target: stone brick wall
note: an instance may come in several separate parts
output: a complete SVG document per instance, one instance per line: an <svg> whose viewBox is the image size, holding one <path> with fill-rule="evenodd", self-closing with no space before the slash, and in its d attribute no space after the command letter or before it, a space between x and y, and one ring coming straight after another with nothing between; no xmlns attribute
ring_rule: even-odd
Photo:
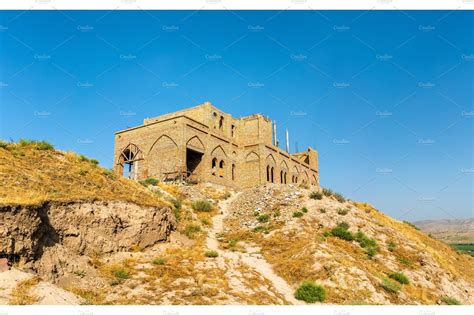
<svg viewBox="0 0 474 315"><path fill-rule="evenodd" d="M229 114L222 112L207 102L199 106L153 118L147 118L141 126L117 132L115 136L114 169L117 174L123 174L124 163L131 162L134 169L132 178L141 180L150 177L162 180L187 171L192 180L209 182L241 188L254 186L264 182L285 183L298 183L319 186L317 152L310 148L304 153L290 154L272 145L273 138L272 121L258 114L236 120ZM301 160L306 157L307 163Z"/></svg>

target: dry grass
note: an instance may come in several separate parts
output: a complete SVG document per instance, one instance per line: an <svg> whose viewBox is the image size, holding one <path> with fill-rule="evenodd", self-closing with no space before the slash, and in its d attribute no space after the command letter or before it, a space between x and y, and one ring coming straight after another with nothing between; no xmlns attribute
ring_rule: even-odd
<svg viewBox="0 0 474 315"><path fill-rule="evenodd" d="M429 254L435 259L439 266L449 272L455 277L463 278L474 283L474 268L472 268L474 262L474 258L456 251L447 244L432 238L420 231L402 222L392 219L368 204L364 204L363 208L371 217L389 227L399 232L398 235L403 235L408 240L412 242ZM413 263L420 262L420 257L415 253L409 252L399 247L393 252L400 258L406 258ZM358 208L360 204L355 203Z"/></svg>
<svg viewBox="0 0 474 315"><path fill-rule="evenodd" d="M40 279L37 277L34 277L20 281L12 291L9 303L11 305L32 305L39 301L39 297L31 293L32 289L39 283Z"/></svg>
<svg viewBox="0 0 474 315"><path fill-rule="evenodd" d="M0 175L2 179L2 188L0 192L0 204L19 204L23 205L40 204L46 201L108 200L115 200L132 202L140 205L155 206L162 206L165 202L134 181L115 176L111 171L102 168L72 152L64 152L52 150L39 150L32 146L22 146L15 144L9 144L7 148L0 148Z"/></svg>

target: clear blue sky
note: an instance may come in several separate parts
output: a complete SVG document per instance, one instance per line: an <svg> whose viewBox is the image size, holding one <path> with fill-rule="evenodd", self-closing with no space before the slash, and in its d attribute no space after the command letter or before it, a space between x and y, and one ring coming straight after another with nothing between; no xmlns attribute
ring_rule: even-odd
<svg viewBox="0 0 474 315"><path fill-rule="evenodd" d="M143 118L155 116L208 101L237 117L259 112L277 121L280 139L284 139L284 129L289 128L291 149L312 147L319 151L321 183L353 199L368 201L394 217L407 220L473 217L473 187L474 171L473 150L474 12L374 11L298 11L287 12L267 11L183 11L177 12L155 11L33 11L0 12L0 138L16 140L23 137L48 140L60 149L75 151L97 159L106 167L112 166L114 131L141 124Z"/></svg>

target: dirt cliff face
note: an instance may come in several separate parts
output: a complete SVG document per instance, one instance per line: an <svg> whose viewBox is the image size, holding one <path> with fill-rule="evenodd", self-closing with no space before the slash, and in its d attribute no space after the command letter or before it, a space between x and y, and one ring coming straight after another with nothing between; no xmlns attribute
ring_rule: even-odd
<svg viewBox="0 0 474 315"><path fill-rule="evenodd" d="M104 254L135 249L144 249L167 239L170 233L175 228L175 219L169 207L147 207L121 201L107 202L103 201L83 202L50 202L35 206L12 206L8 205L0 207L0 254L15 260L19 259L41 274L45 278L54 279L68 272L73 272L76 261L74 257Z"/></svg>

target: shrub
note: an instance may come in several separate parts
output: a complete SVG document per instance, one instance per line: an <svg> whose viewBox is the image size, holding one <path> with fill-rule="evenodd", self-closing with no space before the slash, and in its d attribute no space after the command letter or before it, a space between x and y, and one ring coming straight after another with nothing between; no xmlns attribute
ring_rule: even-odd
<svg viewBox="0 0 474 315"><path fill-rule="evenodd" d="M210 202L206 200L197 200L192 203L192 207L195 211L204 212L210 212L212 207Z"/></svg>
<svg viewBox="0 0 474 315"><path fill-rule="evenodd" d="M350 226L349 225L347 222L341 221L343 222L339 222L337 226L347 230L347 228L348 230Z"/></svg>
<svg viewBox="0 0 474 315"><path fill-rule="evenodd" d="M354 237L351 232L347 230L348 229L340 226L335 226L331 231L331 235L338 238L349 241L353 241L354 239Z"/></svg>
<svg viewBox="0 0 474 315"><path fill-rule="evenodd" d="M417 226L410 222L403 220L405 221L401 221L404 223L417 230L420 230Z"/></svg>
<svg viewBox="0 0 474 315"><path fill-rule="evenodd" d="M447 296L441 298L442 302L448 305L461 305L461 303L456 299L452 297L445 297Z"/></svg>
<svg viewBox="0 0 474 315"><path fill-rule="evenodd" d="M388 249L391 253L392 252L396 249L396 244L394 242L390 241L388 244Z"/></svg>
<svg viewBox="0 0 474 315"><path fill-rule="evenodd" d="M404 264L402 265L411 266L412 264L412 263L410 259L403 257L399 257L399 259L398 259L400 263Z"/></svg>
<svg viewBox="0 0 474 315"><path fill-rule="evenodd" d="M99 163L99 161L95 159L91 159L88 161L94 165L98 165Z"/></svg>
<svg viewBox="0 0 474 315"><path fill-rule="evenodd" d="M322 191L323 195L329 197L333 194L332 190L327 188L323 188Z"/></svg>
<svg viewBox="0 0 474 315"><path fill-rule="evenodd" d="M0 148L7 149L8 145L8 142L1 140L0 141Z"/></svg>
<svg viewBox="0 0 474 315"><path fill-rule="evenodd" d="M401 284L409 284L409 280L407 276L404 273L400 272L395 272L390 274L389 273L389 278L393 279L400 283Z"/></svg>
<svg viewBox="0 0 474 315"><path fill-rule="evenodd" d="M153 178L149 177L151 178L148 178L144 180L140 181L141 184L145 186L149 186L150 185L155 186L160 182L157 179Z"/></svg>
<svg viewBox="0 0 474 315"><path fill-rule="evenodd" d="M345 197L338 193L335 193L334 191L333 195L336 200L341 203L342 203L346 201Z"/></svg>
<svg viewBox="0 0 474 315"><path fill-rule="evenodd" d="M164 265L166 262L167 261L163 258L156 258L151 262L155 265Z"/></svg>
<svg viewBox="0 0 474 315"><path fill-rule="evenodd" d="M375 240L371 238L366 235L361 231L358 231L355 236L356 241L360 244L360 246L364 248L369 247L376 247L377 245Z"/></svg>
<svg viewBox="0 0 474 315"><path fill-rule="evenodd" d="M280 210L278 209L274 212L273 217L275 218L279 217L281 214Z"/></svg>
<svg viewBox="0 0 474 315"><path fill-rule="evenodd" d="M326 213L326 209L325 208L321 208L319 209L320 213Z"/></svg>
<svg viewBox="0 0 474 315"><path fill-rule="evenodd" d="M268 214L261 214L263 215L259 215L257 218L257 219L260 223L264 223L268 222L270 217L269 216Z"/></svg>
<svg viewBox="0 0 474 315"><path fill-rule="evenodd" d="M114 273L113 273L116 279L123 280L128 279L130 278L130 274L128 270L121 268L114 270Z"/></svg>
<svg viewBox="0 0 474 315"><path fill-rule="evenodd" d="M326 292L324 288L322 286L318 285L311 281L304 281L299 287L296 291L295 294L295 298L299 300L302 300L308 303L322 302L325 300L326 296Z"/></svg>
<svg viewBox="0 0 474 315"><path fill-rule="evenodd" d="M33 147L34 149L41 150L54 150L54 146L46 141L40 141L24 139L20 139L18 143L21 147Z"/></svg>
<svg viewBox="0 0 474 315"><path fill-rule="evenodd" d="M271 229L267 226L265 226L261 225L256 227L253 229L253 232L258 233L263 232L261 233L268 234L270 230Z"/></svg>
<svg viewBox="0 0 474 315"><path fill-rule="evenodd" d="M367 257L371 258L375 256L377 252L377 244L375 240L371 238L366 235L361 231L358 231L355 236L355 240L358 242L361 247L366 249Z"/></svg>
<svg viewBox="0 0 474 315"><path fill-rule="evenodd" d="M214 258L219 256L217 251L213 250L209 250L204 253L205 257Z"/></svg>
<svg viewBox="0 0 474 315"><path fill-rule="evenodd" d="M320 200L323 198L323 194L321 192L317 192L313 191L314 192L311 192L309 196L311 199Z"/></svg>
<svg viewBox="0 0 474 315"><path fill-rule="evenodd" d="M304 214L304 213L299 211L295 211L294 213L293 211L293 217L295 218L299 218L303 216Z"/></svg>
<svg viewBox="0 0 474 315"><path fill-rule="evenodd" d="M183 233L187 236L191 238L192 237L193 237L195 233L197 233L201 231L201 227L199 225L195 224L187 224L185 228Z"/></svg>
<svg viewBox="0 0 474 315"><path fill-rule="evenodd" d="M341 215L346 215L349 211L349 209L347 209L339 208L337 211L338 214Z"/></svg>
<svg viewBox="0 0 474 315"><path fill-rule="evenodd" d="M383 289L390 293L395 293L399 291L401 287L396 283L387 278L383 278L382 283L380 284Z"/></svg>
<svg viewBox="0 0 474 315"><path fill-rule="evenodd" d="M301 212L306 213L308 212L308 209L306 207L302 207Z"/></svg>
<svg viewBox="0 0 474 315"><path fill-rule="evenodd" d="M370 259L376 255L377 253L377 248L375 247L369 247L366 252L369 259Z"/></svg>

